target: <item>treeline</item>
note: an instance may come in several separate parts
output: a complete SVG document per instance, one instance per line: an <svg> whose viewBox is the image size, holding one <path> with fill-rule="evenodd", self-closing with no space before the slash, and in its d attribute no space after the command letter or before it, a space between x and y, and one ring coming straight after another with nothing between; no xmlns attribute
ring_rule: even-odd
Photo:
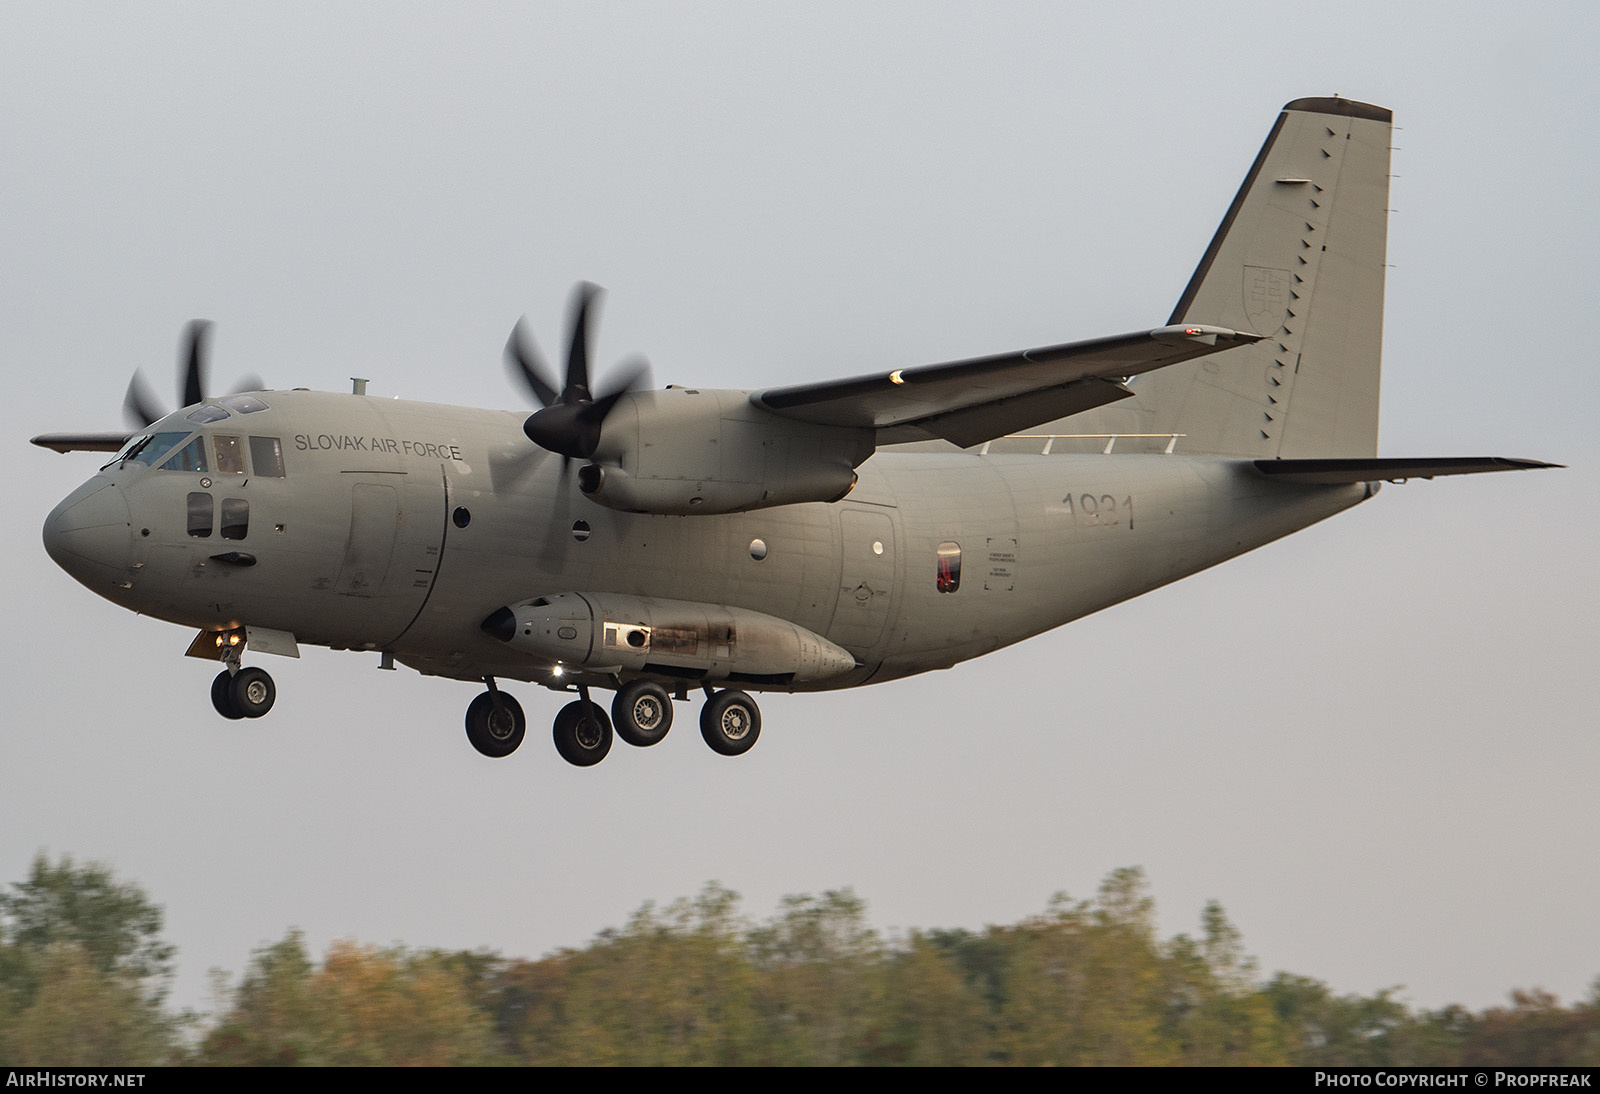
<svg viewBox="0 0 1600 1094"><path fill-rule="evenodd" d="M1263 982L1219 905L1205 907L1199 937L1158 938L1144 879L1138 870L1115 871L1090 901L1059 897L1038 917L981 931L934 930L888 939L867 926L864 903L849 890L786 898L772 918L755 923L740 915L737 895L716 885L663 908L646 905L622 928L603 931L586 947L531 960L489 952L383 949L343 941L317 962L297 931L257 951L237 981L217 980L221 1013L201 1019L166 1006L174 949L160 938L161 913L136 887L117 881L104 867L38 858L28 879L0 893L0 1063L14 1065L774 1064L779 1065L1300 1064L1594 1065L1600 1062L1600 979L1589 1000L1567 1008L1545 992L1513 992L1510 1006L1473 1013L1460 1007L1414 1012L1387 993L1339 996L1319 981L1282 972Z"/></svg>

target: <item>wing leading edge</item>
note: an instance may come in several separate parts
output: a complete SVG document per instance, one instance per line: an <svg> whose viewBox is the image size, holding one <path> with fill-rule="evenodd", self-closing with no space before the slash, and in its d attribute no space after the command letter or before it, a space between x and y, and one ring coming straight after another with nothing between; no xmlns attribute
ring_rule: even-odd
<svg viewBox="0 0 1600 1094"><path fill-rule="evenodd" d="M1262 340L1262 336L1216 326L1184 324L1110 337L907 369L844 380L774 388L752 394L751 402L782 416L817 424L876 429L878 445L940 437L964 447L1134 395L1124 380L1167 366Z"/></svg>

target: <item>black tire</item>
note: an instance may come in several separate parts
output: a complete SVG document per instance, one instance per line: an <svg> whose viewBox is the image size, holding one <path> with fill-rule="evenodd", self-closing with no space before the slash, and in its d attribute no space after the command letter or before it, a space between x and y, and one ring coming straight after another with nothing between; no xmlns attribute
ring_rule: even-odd
<svg viewBox="0 0 1600 1094"><path fill-rule="evenodd" d="M493 758L502 758L514 752L524 740L526 725L524 712L516 700L507 693L486 691L478 696L468 705L465 722L467 737L474 748L483 755Z"/></svg>
<svg viewBox="0 0 1600 1094"><path fill-rule="evenodd" d="M234 706L230 692L232 674L224 668L213 681L211 688L211 700L214 707L220 715L231 720L240 720L245 716Z"/></svg>
<svg viewBox="0 0 1600 1094"><path fill-rule="evenodd" d="M234 709L244 718L258 718L269 712L275 701L275 685L267 671L254 667L246 667L233 674L227 688L229 701Z"/></svg>
<svg viewBox="0 0 1600 1094"><path fill-rule="evenodd" d="M610 708L616 735L632 746L647 747L657 744L667 735L673 720L673 710L670 695L661 685L647 680L635 680L623 686L617 693Z"/></svg>
<svg viewBox="0 0 1600 1094"><path fill-rule="evenodd" d="M563 759L576 766L585 767L599 763L609 753L613 740L613 727L605 712L598 704L580 700L567 704L558 714L553 725L553 735L556 748Z"/></svg>
<svg viewBox="0 0 1600 1094"><path fill-rule="evenodd" d="M703 706L700 717L702 735L708 745L721 755L736 756L747 752L759 737L761 722L758 706L749 695L741 691L730 689L715 693Z"/></svg>

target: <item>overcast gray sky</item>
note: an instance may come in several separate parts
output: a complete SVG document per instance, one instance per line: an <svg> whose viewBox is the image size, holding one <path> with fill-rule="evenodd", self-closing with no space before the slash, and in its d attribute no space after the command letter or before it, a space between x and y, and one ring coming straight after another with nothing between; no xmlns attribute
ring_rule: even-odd
<svg viewBox="0 0 1600 1094"><path fill-rule="evenodd" d="M0 881L20 878L38 849L107 861L165 905L185 1004L204 1001L206 968L242 969L252 948L299 925L319 951L333 938L538 955L717 878L766 916L782 894L854 885L882 929L1012 922L1129 864L1147 870L1166 934L1196 930L1204 901L1220 900L1261 962L1364 993L1400 984L1413 1005L1492 1005L1514 986L1542 985L1572 1002L1600 972L1600 742L1594 710L1598 443L1595 436L1597 9L1591 4L1154 4L981 4L75 5L0 2L0 418L8 447L0 759ZM43 516L98 463L28 447L38 431L117 428L128 375L140 366L167 398L182 323L213 318L216 383L257 372L272 385L344 390L355 373L378 394L482 406L520 406L499 362L507 331L523 311L553 346L570 284L585 277L608 287L598 358L648 353L659 381L753 389L1126 331L1163 322L1283 102L1333 92L1395 109L1382 454L1499 454L1559 460L1572 470L1393 486L1356 511L1152 595L954 670L855 692L765 699L761 744L737 762L714 756L690 728L584 771L559 761L544 730L562 699L524 686L530 741L511 761L482 760L460 728L473 686L376 670L377 656L307 650L300 661L268 659L280 696L266 720L226 724L209 707L207 665L182 658L188 632L121 612L53 567L38 541Z"/></svg>

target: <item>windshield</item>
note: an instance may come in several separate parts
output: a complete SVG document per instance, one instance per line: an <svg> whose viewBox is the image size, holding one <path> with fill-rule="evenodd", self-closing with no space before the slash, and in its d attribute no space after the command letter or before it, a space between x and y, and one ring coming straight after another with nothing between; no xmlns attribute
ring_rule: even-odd
<svg viewBox="0 0 1600 1094"><path fill-rule="evenodd" d="M181 442L190 435L188 431L156 434L138 438L125 449L118 459L122 461L131 460L138 463L152 466Z"/></svg>
<svg viewBox="0 0 1600 1094"><path fill-rule="evenodd" d="M151 439L149 434L137 434L129 437L123 446L113 458L99 469L103 471L128 459Z"/></svg>

